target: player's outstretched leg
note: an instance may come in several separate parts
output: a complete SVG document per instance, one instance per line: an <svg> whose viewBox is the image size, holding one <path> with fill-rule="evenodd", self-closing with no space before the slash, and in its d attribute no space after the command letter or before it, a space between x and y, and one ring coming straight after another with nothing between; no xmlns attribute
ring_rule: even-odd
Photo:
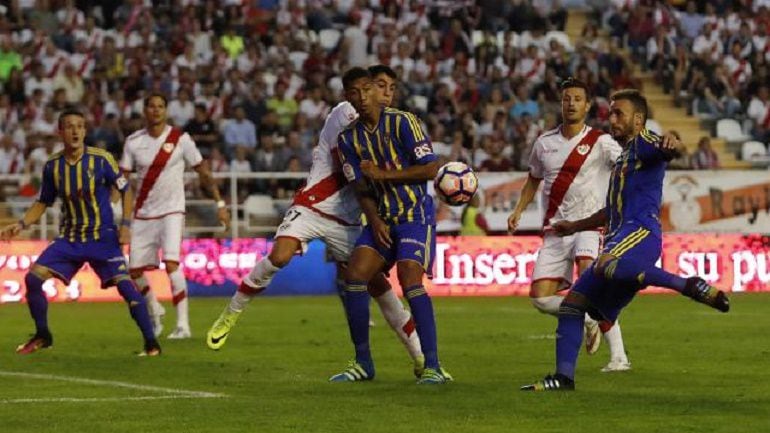
<svg viewBox="0 0 770 433"><path fill-rule="evenodd" d="M243 280L238 289L231 299L229 304L223 311L208 331L206 341L208 347L213 350L219 350L226 342L240 315L254 297L265 290L277 272L289 263L295 253L301 246L300 241L294 238L284 237L277 237L268 257L262 258L252 269Z"/></svg>
<svg viewBox="0 0 770 433"><path fill-rule="evenodd" d="M46 296L43 290L44 279L30 271L25 275L25 282L27 290L26 296L29 310L34 321L36 330L34 335L25 343L20 345L16 348L16 353L21 354L30 354L44 348L52 347L53 342L53 338L48 327L47 318L47 310L48 304Z"/></svg>
<svg viewBox="0 0 770 433"><path fill-rule="evenodd" d="M624 257L618 258L610 255L606 255L599 258L597 262L596 272L609 280L633 284L640 284L644 286L652 286L665 287L677 291L694 300L709 306L722 312L728 312L730 307L726 293L712 286L700 277L683 278L651 265L641 269L635 261Z"/></svg>
<svg viewBox="0 0 770 433"><path fill-rule="evenodd" d="M161 354L161 349L155 337L149 313L144 299L131 279L127 278L117 282L117 288L119 293L129 306L130 315L136 323L142 334L144 341L144 350L138 354L141 356L157 356Z"/></svg>

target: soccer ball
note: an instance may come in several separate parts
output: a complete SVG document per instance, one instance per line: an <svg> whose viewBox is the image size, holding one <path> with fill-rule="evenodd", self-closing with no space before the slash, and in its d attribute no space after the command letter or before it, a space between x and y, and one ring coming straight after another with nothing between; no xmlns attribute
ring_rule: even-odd
<svg viewBox="0 0 770 433"><path fill-rule="evenodd" d="M466 204L473 198L478 186L478 180L476 175L469 166L461 162L449 162L439 169L434 181L434 186L436 194L442 201L452 206L458 206Z"/></svg>

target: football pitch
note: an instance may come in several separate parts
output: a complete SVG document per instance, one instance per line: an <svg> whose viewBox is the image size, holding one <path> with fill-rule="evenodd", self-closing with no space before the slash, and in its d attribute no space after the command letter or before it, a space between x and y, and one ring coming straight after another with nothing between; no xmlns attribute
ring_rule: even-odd
<svg viewBox="0 0 770 433"><path fill-rule="evenodd" d="M457 380L444 386L415 386L409 359L373 304L372 346L378 374L373 382L336 384L326 382L329 376L343 369L352 352L340 302L336 297L255 298L220 352L207 350L203 336L226 303L226 299L191 299L191 311L194 339L182 341L162 340L164 355L157 358L139 358L131 355L141 347L140 337L123 304L51 304L50 322L55 339L54 347L26 357L12 351L33 329L25 305L0 305L0 432L546 432L770 432L770 294L737 294L732 297L732 312L723 315L679 296L655 295L637 297L620 319L633 371L605 374L598 370L609 360L606 346L590 358L581 352L577 375L577 391L570 393L524 393L517 388L553 370L555 319L536 312L525 298L439 298L434 300L439 330L439 349L443 364ZM173 310L167 305L166 330L173 325Z"/></svg>

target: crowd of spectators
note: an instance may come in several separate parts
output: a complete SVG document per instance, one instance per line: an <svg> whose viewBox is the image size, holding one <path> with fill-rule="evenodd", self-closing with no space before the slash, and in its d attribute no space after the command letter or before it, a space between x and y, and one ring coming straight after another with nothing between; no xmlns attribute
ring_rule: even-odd
<svg viewBox="0 0 770 433"><path fill-rule="evenodd" d="M689 112L712 125L719 119L729 118L741 121L744 131L766 145L770 139L770 102L768 61L770 63L770 0L715 0L704 2L689 0L685 2L640 0L632 1L613 0L601 18L613 38L627 44L637 62L654 73L656 79L678 103L688 108ZM706 158L705 141L698 142L698 155L692 162L694 168L702 167Z"/></svg>
<svg viewBox="0 0 770 433"><path fill-rule="evenodd" d="M120 155L125 136L142 127L142 97L152 90L169 94L169 121L189 132L216 171L303 171L309 169L311 151L326 114L342 97L340 74L349 67L383 63L392 66L401 78L395 105L419 113L439 153L450 159L463 160L483 171L526 170L532 141L540 133L558 124L560 79L572 75L590 84L594 97L590 123L606 126L609 95L613 89L640 85L620 47L627 43L675 94L692 99L698 113L709 112L717 116L743 113L756 119L753 131L764 139L770 130L770 101L765 83L767 77L765 28L770 21L766 1L756 0L751 8L740 8L727 1L712 1L698 11L691 1L682 12L667 3L638 0L585 0L597 10L597 19L586 26L580 39L570 41L563 32L567 13L560 0L283 0L132 0L128 1L14 0L0 10L0 173L39 173L42 160L59 146L55 135L57 113L69 104L79 106L86 114L89 126L88 143ZM294 183L252 182L251 191L289 191ZM599 37L607 31L614 39Z"/></svg>

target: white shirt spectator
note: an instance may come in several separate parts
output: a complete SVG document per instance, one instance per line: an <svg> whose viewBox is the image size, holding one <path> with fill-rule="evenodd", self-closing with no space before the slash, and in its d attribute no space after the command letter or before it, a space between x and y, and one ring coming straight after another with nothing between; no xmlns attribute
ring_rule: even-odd
<svg viewBox="0 0 770 433"><path fill-rule="evenodd" d="M170 101L168 107L168 116L175 126L183 128L189 120L193 118L195 109L193 101L188 100L184 102L177 99Z"/></svg>
<svg viewBox="0 0 770 433"><path fill-rule="evenodd" d="M766 127L770 125L764 126L769 123L770 123L770 116L767 115L770 114L770 101L764 102L757 97L753 97L750 102L747 109L747 115L754 121L755 125L760 127L765 126Z"/></svg>
<svg viewBox="0 0 770 433"><path fill-rule="evenodd" d="M354 26L350 26L344 30L343 36L348 44L348 62L349 66L366 66L368 62L367 46L368 40L366 33L359 27Z"/></svg>

